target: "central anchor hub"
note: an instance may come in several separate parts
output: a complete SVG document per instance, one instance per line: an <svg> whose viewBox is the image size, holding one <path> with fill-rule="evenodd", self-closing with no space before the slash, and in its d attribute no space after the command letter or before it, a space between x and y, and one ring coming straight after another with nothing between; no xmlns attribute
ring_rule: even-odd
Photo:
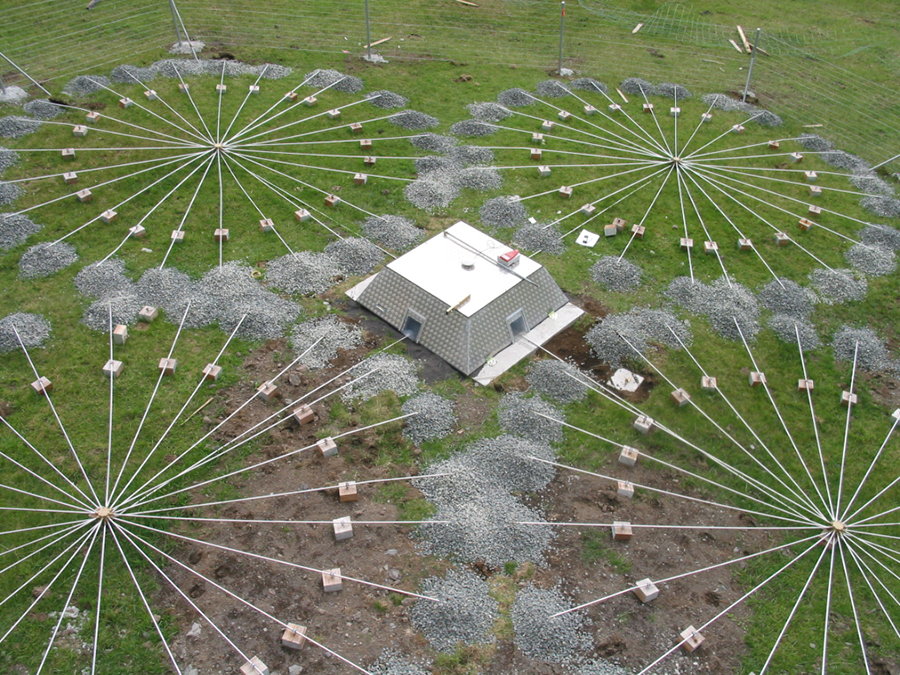
<svg viewBox="0 0 900 675"><path fill-rule="evenodd" d="M102 520L107 521L111 520L115 515L114 511L110 507L103 506L96 509L91 515L95 518Z"/></svg>

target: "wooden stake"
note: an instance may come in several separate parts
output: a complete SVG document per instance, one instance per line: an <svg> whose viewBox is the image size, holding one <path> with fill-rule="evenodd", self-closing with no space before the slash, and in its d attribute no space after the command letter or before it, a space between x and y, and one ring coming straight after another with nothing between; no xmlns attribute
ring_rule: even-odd
<svg viewBox="0 0 900 675"><path fill-rule="evenodd" d="M732 39L729 39L729 41L734 48L740 53L744 53L740 46Z"/></svg>
<svg viewBox="0 0 900 675"><path fill-rule="evenodd" d="M642 23L638 23L632 31L632 34L636 34L639 30L640 31L644 24Z"/></svg>
<svg viewBox="0 0 900 675"><path fill-rule="evenodd" d="M381 39L375 41L370 44L364 46L364 48L368 48L376 46L386 42L392 39L392 36L390 36L385 38Z"/></svg>
<svg viewBox="0 0 900 675"><path fill-rule="evenodd" d="M741 26L737 24L737 29L742 41L744 48L747 53L751 53L752 49L750 44Z"/></svg>
<svg viewBox="0 0 900 675"><path fill-rule="evenodd" d="M185 424L203 409L211 402L212 402L214 397L211 397L205 402L189 416L182 422L180 426L182 426Z"/></svg>
<svg viewBox="0 0 900 675"><path fill-rule="evenodd" d="M480 7L477 4L468 0L456 0L456 2L469 6L476 7Z"/></svg>
<svg viewBox="0 0 900 675"><path fill-rule="evenodd" d="M627 97L625 95L621 90L617 88L616 90L625 103L628 103L629 101Z"/></svg>

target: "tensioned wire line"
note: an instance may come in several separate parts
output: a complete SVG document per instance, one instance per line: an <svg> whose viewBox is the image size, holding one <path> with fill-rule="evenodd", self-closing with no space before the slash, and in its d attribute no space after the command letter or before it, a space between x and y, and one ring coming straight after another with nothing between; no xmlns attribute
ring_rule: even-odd
<svg viewBox="0 0 900 675"><path fill-rule="evenodd" d="M739 124L733 125L719 135L712 139L695 151L683 158L683 159L688 160L694 159L699 156L701 151L723 139L730 134L735 133L736 128L747 124L763 114L762 111L751 116Z"/></svg>
<svg viewBox="0 0 900 675"><path fill-rule="evenodd" d="M176 75L179 79L180 89L188 98L189 102L206 133L208 142L213 142L213 136L203 116L200 112L190 92L190 85L186 83L176 65L174 68Z"/></svg>
<svg viewBox="0 0 900 675"><path fill-rule="evenodd" d="M43 550L48 547L55 545L64 538L76 530L86 525L89 521L86 518L74 521L68 521L67 529L62 532L52 532L13 547L3 549L0 553L0 557L11 554L49 539L53 540L38 550ZM17 558L15 562L0 570L1 574L14 567L39 551L34 552Z"/></svg>
<svg viewBox="0 0 900 675"><path fill-rule="evenodd" d="M346 124L338 126L330 127L308 131L301 133L288 136L250 143L243 142L239 144L230 143L242 148L249 147L257 147L280 146L299 138L306 138L318 135L331 133L348 129ZM355 123L362 124L371 124L382 121L389 120L400 113L391 113L391 114L378 117L359 120ZM258 135L268 135L270 132L264 132Z"/></svg>
<svg viewBox="0 0 900 675"><path fill-rule="evenodd" d="M689 237L687 215L684 202L683 189L681 174L683 168L681 164L676 164L675 168L676 172L676 183L677 187L683 228L683 235L687 244ZM692 256L692 246L686 244L685 249L687 253L689 270L691 281L694 282L694 274Z"/></svg>
<svg viewBox="0 0 900 675"><path fill-rule="evenodd" d="M670 165L669 169L661 183L659 188L648 206L640 220L635 226L642 227L644 223L649 216L673 172L675 168L674 165ZM637 231L633 229L632 233L624 248L617 261L621 262L629 248L637 236Z"/></svg>
<svg viewBox="0 0 900 675"><path fill-rule="evenodd" d="M215 152L208 152L203 162L197 168L205 166L204 172L199 181L191 197L175 232L181 232L193 208L194 204L202 186L206 179L209 171L212 166L216 156ZM173 236L170 241L169 246L158 268L159 270L163 269L177 241ZM166 198L176 190L181 184L175 186Z"/></svg>
<svg viewBox="0 0 900 675"><path fill-rule="evenodd" d="M641 86L641 93L644 99L645 105L650 105L649 110L657 130L660 138L665 146L666 151L669 155L673 155L672 149L668 142L665 134L662 129L660 122L656 114L655 106L650 103L646 93Z"/></svg>
<svg viewBox="0 0 900 675"><path fill-rule="evenodd" d="M91 675L96 675L97 667L97 660L99 651L98 646L99 641L100 623L103 595L105 575L104 575L107 532L108 528L102 526L102 538L100 546L100 556L98 576L98 587L94 612L95 616L94 625L93 644L91 660Z"/></svg>
<svg viewBox="0 0 900 675"><path fill-rule="evenodd" d="M888 433L875 456L871 462L865 474L844 510L840 515L840 520L845 520L852 506L866 482L867 482L870 476L888 443L892 435L900 423L900 416L896 417Z"/></svg>
<svg viewBox="0 0 900 675"><path fill-rule="evenodd" d="M268 70L270 64L265 64L253 84L249 86L248 90L242 102L234 114L230 123L222 135L223 137L227 137L233 126L239 117L245 106L253 94L254 88L259 86L259 83Z"/></svg>
<svg viewBox="0 0 900 675"><path fill-rule="evenodd" d="M688 141L684 143L680 151L679 156L684 155L688 147L704 124L708 122L710 118L708 117L720 96L716 95L705 114L702 114L700 120L688 140ZM643 92L646 100L646 96L642 88L642 94Z"/></svg>
<svg viewBox="0 0 900 675"><path fill-rule="evenodd" d="M637 168L619 172L585 180L577 183L576 182L567 187L575 188L598 183L607 180L630 174L647 169L648 167L642 166ZM520 197L518 201L522 202L539 197L544 196L558 192L559 188L557 188L529 195L524 197ZM668 167L664 166L656 172L660 173Z"/></svg>
<svg viewBox="0 0 900 675"><path fill-rule="evenodd" d="M676 176L683 186L693 209L694 214L699 222L706 237L705 241L715 241L710 233L702 216L685 177L686 172L683 172L676 166ZM729 288L733 287L732 281L725 266L718 248L715 248L714 251L717 261L722 271Z"/></svg>
<svg viewBox="0 0 900 675"><path fill-rule="evenodd" d="M846 543L843 538L839 538L836 543L841 555L841 559L847 590L851 604L857 636L867 674L871 675L871 671L865 643L866 641L862 631L857 605L853 591L849 573L844 552L844 547Z"/></svg>
<svg viewBox="0 0 900 675"><path fill-rule="evenodd" d="M107 165L99 167L87 168L79 168L77 173L82 174L100 171L104 171L148 164L157 164L173 157L164 157L145 160L140 160L114 165ZM4 180L5 183L14 183L31 182L40 180L60 178L64 176L66 172L48 174L16 179ZM78 152L85 150L94 150L110 152L115 152L135 149L133 148L89 148L85 149L79 148ZM46 149L16 149L16 153L33 151L36 152L58 152L58 149L44 150ZM180 158L189 157L200 153L185 153L174 158ZM155 148L159 150L175 150L175 148Z"/></svg>
<svg viewBox="0 0 900 675"><path fill-rule="evenodd" d="M853 547L848 545L847 549L869 589L891 626L898 638L900 638L900 630L894 620L882 601L879 593L873 585L871 579L875 579L881 587L884 592L900 607L900 601L887 585L879 578L869 566L854 549Z"/></svg>
<svg viewBox="0 0 900 675"><path fill-rule="evenodd" d="M846 469L846 460L849 438L851 416L855 395L854 390L855 386L859 349L859 341L857 340L855 344L849 393L846 403L847 411L842 448L838 488L835 503L836 505L835 512L841 512L841 503L843 494L845 467Z"/></svg>
<svg viewBox="0 0 900 675"><path fill-rule="evenodd" d="M236 150L227 150L226 154L236 154L245 159L253 159L264 160L273 164L281 165L303 169L308 169L330 173L336 173L346 175L357 175L358 171L295 163L268 157L257 157L254 151L239 152ZM368 177L372 178L397 181L410 183L417 179L382 175L367 173ZM320 155L312 155L318 157L331 157L325 153Z"/></svg>

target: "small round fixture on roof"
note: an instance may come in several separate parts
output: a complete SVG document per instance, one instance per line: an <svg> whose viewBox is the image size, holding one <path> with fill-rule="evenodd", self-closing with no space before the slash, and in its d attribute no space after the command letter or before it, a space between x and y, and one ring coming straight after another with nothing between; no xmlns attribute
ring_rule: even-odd
<svg viewBox="0 0 900 675"><path fill-rule="evenodd" d="M461 260L461 264L464 269L469 270L473 270L475 265L475 259L471 257L466 257Z"/></svg>

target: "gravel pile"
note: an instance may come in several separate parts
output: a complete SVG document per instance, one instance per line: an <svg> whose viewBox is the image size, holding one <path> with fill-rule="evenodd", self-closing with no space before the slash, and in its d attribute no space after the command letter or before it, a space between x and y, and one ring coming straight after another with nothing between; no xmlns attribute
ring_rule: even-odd
<svg viewBox="0 0 900 675"><path fill-rule="evenodd" d="M488 167L472 167L457 171L450 179L460 188L470 189L483 192L497 189L501 186L503 181L502 176L496 169Z"/></svg>
<svg viewBox="0 0 900 675"><path fill-rule="evenodd" d="M860 200L860 205L869 212L877 216L884 217L900 217L900 200L893 197L876 195L864 197Z"/></svg>
<svg viewBox="0 0 900 675"><path fill-rule="evenodd" d="M818 334L813 325L804 317L794 315L776 314L769 318L767 325L776 335L782 341L789 344L796 345L797 341L797 333L795 329L799 330L800 338L803 351L810 351L818 348L821 344Z"/></svg>
<svg viewBox="0 0 900 675"><path fill-rule="evenodd" d="M511 116L512 112L507 108L499 104L490 102L471 103L467 107L471 117L480 121L497 123Z"/></svg>
<svg viewBox="0 0 900 675"><path fill-rule="evenodd" d="M854 328L844 325L833 337L833 347L835 359L844 362L853 363L857 341L859 345L857 361L858 368L872 372L884 372L897 373L900 369L900 363L892 359L884 342L871 328Z"/></svg>
<svg viewBox="0 0 900 675"><path fill-rule="evenodd" d="M275 64L250 65L239 61L223 60L166 59L155 62L147 69L135 69L131 66L127 67L138 77L146 71L150 71L152 77L158 74L164 77L175 78L189 76L208 75L221 77L224 68L224 74L229 77L248 76L261 76L265 79L270 80L282 79L292 74L291 68Z"/></svg>
<svg viewBox="0 0 900 675"><path fill-rule="evenodd" d="M342 275L342 269L334 259L325 254L304 251L287 254L268 263L266 271L266 278L271 285L285 292L293 294L312 295L321 293L330 288L336 278Z"/></svg>
<svg viewBox="0 0 900 675"><path fill-rule="evenodd" d="M802 133L798 139L798 141L805 149L816 152L822 152L830 150L834 147L831 142L817 134L807 133Z"/></svg>
<svg viewBox="0 0 900 675"><path fill-rule="evenodd" d="M487 226L503 228L523 226L527 221L528 217L525 208L519 200L512 197L501 196L486 201L481 208L479 213L482 223Z"/></svg>
<svg viewBox="0 0 900 675"><path fill-rule="evenodd" d="M760 330L758 303L752 293L742 285L735 283L729 285L726 279L722 277L707 285L687 277L678 277L671 282L664 295L692 313L706 316L714 330L727 339L740 340L742 331L745 338L749 340ZM740 333L735 323L735 319L740 326Z"/></svg>
<svg viewBox="0 0 900 675"><path fill-rule="evenodd" d="M810 281L820 301L826 304L833 304L860 300L864 298L868 289L868 285L866 279L860 275L854 274L851 270L841 269L817 269L809 274Z"/></svg>
<svg viewBox="0 0 900 675"><path fill-rule="evenodd" d="M513 239L513 245L520 249L536 252L541 251L557 256L565 250L565 246L561 238L560 233L555 225L549 226L539 222L528 222L515 232Z"/></svg>
<svg viewBox="0 0 900 675"><path fill-rule="evenodd" d="M895 194L895 190L893 186L883 179L877 174L873 172L855 173L849 177L850 182L858 189L863 192L874 195L891 196Z"/></svg>
<svg viewBox="0 0 900 675"><path fill-rule="evenodd" d="M5 170L16 164L20 161L20 156L13 150L2 147L0 147L0 175L2 175Z"/></svg>
<svg viewBox="0 0 900 675"><path fill-rule="evenodd" d="M763 110L749 103L743 102L733 99L725 94L716 93L702 95L702 99L706 105L725 111L740 111L753 116L752 121L762 126L771 127L783 125L783 120L777 115L769 111Z"/></svg>
<svg viewBox="0 0 900 675"><path fill-rule="evenodd" d="M895 255L893 251L875 246L871 246L859 243L853 246L845 252L844 256L851 267L865 274L872 276L883 276L894 272L896 268Z"/></svg>
<svg viewBox="0 0 900 675"><path fill-rule="evenodd" d="M121 65L114 68L110 74L110 78L113 82L129 84L134 83L145 83L153 79L157 75L157 71L151 67L143 68L130 65ZM221 72L221 66L219 66L219 72Z"/></svg>
<svg viewBox="0 0 900 675"><path fill-rule="evenodd" d="M390 649L385 649L375 663L366 668L373 675L429 675L432 671L430 667L410 661L406 656L397 651Z"/></svg>
<svg viewBox="0 0 900 675"><path fill-rule="evenodd" d="M530 584L519 591L511 609L511 614L517 647L527 656L555 663L571 664L583 658L584 653L592 649L592 641L584 624L583 614L575 612L551 618L553 614L569 609L573 606L558 588L542 589Z"/></svg>
<svg viewBox="0 0 900 675"><path fill-rule="evenodd" d="M425 130L433 128L440 123L438 119L424 113L412 110L406 110L389 117L389 121L396 126L408 130Z"/></svg>
<svg viewBox="0 0 900 675"><path fill-rule="evenodd" d="M0 181L0 206L11 204L23 194L24 190L16 183L12 183Z"/></svg>
<svg viewBox="0 0 900 675"><path fill-rule="evenodd" d="M64 112L64 108L46 99L35 99L24 104L22 109L35 119L44 121L53 119Z"/></svg>
<svg viewBox="0 0 900 675"><path fill-rule="evenodd" d="M108 333L111 311L113 325L121 324L132 325L136 322L138 313L144 305L137 296L129 294L111 296L94 301L85 311L81 322L93 330L104 333Z"/></svg>
<svg viewBox="0 0 900 675"><path fill-rule="evenodd" d="M416 367L414 363L399 355L383 354L378 354L367 359L367 365L360 366L354 371L353 378L359 378L368 373L372 373L342 390L341 398L345 401L358 400L368 400L383 391L392 391L401 397L412 395L418 391L419 383L416 373Z"/></svg>
<svg viewBox="0 0 900 675"><path fill-rule="evenodd" d="M520 392L511 392L503 396L498 406L498 420L502 428L509 433L536 441L547 443L561 443L563 436L562 425L539 415L544 415L551 418L564 421L565 414L537 396L528 398L523 397Z"/></svg>
<svg viewBox="0 0 900 675"><path fill-rule="evenodd" d="M565 404L583 399L588 390L587 385L581 384L579 380L586 381L587 379L575 366L553 359L543 359L533 363L526 376L528 383L540 394Z"/></svg>
<svg viewBox="0 0 900 675"><path fill-rule="evenodd" d="M318 369L326 367L338 354L339 349L354 349L363 343L362 331L357 327L342 321L334 315L328 315L301 323L295 326L291 334L291 345L294 351L298 356L308 349L310 350L300 359L299 363L311 369ZM312 349L308 348L319 340Z"/></svg>
<svg viewBox="0 0 900 675"><path fill-rule="evenodd" d="M409 399L402 405L402 413L407 414L415 412L416 415L405 420L404 436L417 445L421 445L424 442L447 437L452 433L456 426L458 419L455 412L453 402L434 393L426 392Z"/></svg>
<svg viewBox="0 0 900 675"><path fill-rule="evenodd" d="M124 261L115 258L102 262L93 263L82 268L75 277L74 282L78 291L89 297L102 298L125 292L134 292L134 284L125 274L125 266Z"/></svg>
<svg viewBox="0 0 900 675"><path fill-rule="evenodd" d="M410 137L410 141L416 148L438 153L449 152L453 147L457 145L457 140L454 138L431 133L426 133Z"/></svg>
<svg viewBox="0 0 900 675"><path fill-rule="evenodd" d="M425 178L416 180L406 185L404 189L404 194L407 200L418 208L429 212L446 207L459 195L459 187L451 182L444 180L441 175L437 174L432 178Z"/></svg>
<svg viewBox="0 0 900 675"><path fill-rule="evenodd" d="M502 105L506 107L523 107L533 105L536 99L532 94L521 88L513 88L504 91L498 94L497 101Z"/></svg>
<svg viewBox="0 0 900 675"><path fill-rule="evenodd" d="M458 644L480 644L493 641L492 630L498 615L498 602L490 596L490 587L487 581L471 571L462 569L450 569L444 577L429 577L422 582L420 593L442 601L417 600L410 611L411 622L426 638L434 649L445 652L453 651Z"/></svg>
<svg viewBox="0 0 900 675"><path fill-rule="evenodd" d="M363 223L363 230L367 237L372 239L385 248L395 251L403 251L415 245L423 237L423 230L419 229L411 220L399 216L389 215L382 216L370 216Z"/></svg>
<svg viewBox="0 0 900 675"><path fill-rule="evenodd" d="M415 159L416 170L421 178L430 178L434 180L440 180L439 175L429 176L425 174L436 174L446 172L458 171L462 169L462 163L456 159L450 157L437 155L428 155L430 156L419 157Z"/></svg>
<svg viewBox="0 0 900 675"><path fill-rule="evenodd" d="M494 125L474 119L468 119L453 124L450 128L450 133L458 136L471 137L483 137L495 133L496 129Z"/></svg>
<svg viewBox="0 0 900 675"><path fill-rule="evenodd" d="M19 279L30 279L46 277L77 262L78 256L74 247L64 242L54 244L48 243L38 244L29 248L19 259Z"/></svg>
<svg viewBox="0 0 900 675"><path fill-rule="evenodd" d="M632 671L612 663L603 659L593 659L582 663L572 675L631 675Z"/></svg>
<svg viewBox="0 0 900 675"><path fill-rule="evenodd" d="M656 87L651 83L641 78L631 77L622 81L620 88L624 93L639 96L643 94L649 96L657 94Z"/></svg>
<svg viewBox="0 0 900 675"><path fill-rule="evenodd" d="M884 225L876 225L870 224L859 233L860 238L865 244L895 251L900 250L900 230Z"/></svg>
<svg viewBox="0 0 900 675"><path fill-rule="evenodd" d="M575 89L591 91L595 92L599 90L601 93L608 93L608 86L592 78L577 78L569 83L570 89Z"/></svg>
<svg viewBox="0 0 900 675"><path fill-rule="evenodd" d="M362 80L353 76L347 76L335 70L327 69L321 69L305 74L304 79L307 86L318 88L323 88L332 85L334 90L350 94L357 93L363 89L364 85Z"/></svg>
<svg viewBox="0 0 900 675"><path fill-rule="evenodd" d="M691 92L682 85L670 83L660 83L656 88L656 93L661 96L678 100L683 100L689 98L692 96Z"/></svg>
<svg viewBox="0 0 900 675"><path fill-rule="evenodd" d="M619 292L630 291L642 285L642 270L636 265L616 256L603 256L590 269L591 277L595 282L608 290Z"/></svg>
<svg viewBox="0 0 900 675"><path fill-rule="evenodd" d="M0 213L0 250L8 250L26 241L29 236L39 231L43 227L35 223L25 216L21 214L11 213Z"/></svg>
<svg viewBox="0 0 900 675"><path fill-rule="evenodd" d="M467 145L463 145L450 148L446 151L449 158L458 162L463 166L467 166L483 165L491 163L494 159L494 153L490 148Z"/></svg>
<svg viewBox="0 0 900 675"><path fill-rule="evenodd" d="M42 347L49 337L51 330L51 324L42 315L27 313L14 313L0 319L0 354L16 350L20 347L19 338L26 348ZM18 332L19 340L15 333Z"/></svg>
<svg viewBox="0 0 900 675"><path fill-rule="evenodd" d="M325 249L325 255L331 258L346 276L355 276L367 274L383 260L384 254L379 248L367 239L350 237L338 240L327 245Z"/></svg>
<svg viewBox="0 0 900 675"><path fill-rule="evenodd" d="M824 161L830 165L843 170L864 172L870 170L870 165L864 159L841 150L833 150L820 153L819 157Z"/></svg>
<svg viewBox="0 0 900 675"><path fill-rule="evenodd" d="M811 291L800 286L796 283L787 279L780 279L780 283L774 280L762 288L759 293L759 300L765 308L776 314L781 314L798 318L808 317L812 312L817 299Z"/></svg>
<svg viewBox="0 0 900 675"><path fill-rule="evenodd" d="M540 82L536 87L537 94L544 97L555 98L561 98L570 95L569 87L564 83L552 79Z"/></svg>
<svg viewBox="0 0 900 675"><path fill-rule="evenodd" d="M35 132L41 125L40 120L17 116L8 116L0 118L0 137L12 139L17 139Z"/></svg>
<svg viewBox="0 0 900 675"><path fill-rule="evenodd" d="M669 312L642 308L635 308L624 314L609 314L593 326L585 336L595 356L615 368L638 358L634 351L622 338L623 335L642 355L648 351L651 343L661 344L674 349L680 349L680 345L667 327L671 328L686 345L690 344L691 336L688 323L680 321Z"/></svg>
<svg viewBox="0 0 900 675"><path fill-rule="evenodd" d="M372 105L378 108L385 109L391 109L404 107L408 104L409 99L393 92L385 90L381 90L367 94L366 99Z"/></svg>
<svg viewBox="0 0 900 675"><path fill-rule="evenodd" d="M79 75L69 81L63 88L63 93L74 96L86 96L97 92L103 90L103 87L109 87L111 83L110 79L106 76L102 75Z"/></svg>

